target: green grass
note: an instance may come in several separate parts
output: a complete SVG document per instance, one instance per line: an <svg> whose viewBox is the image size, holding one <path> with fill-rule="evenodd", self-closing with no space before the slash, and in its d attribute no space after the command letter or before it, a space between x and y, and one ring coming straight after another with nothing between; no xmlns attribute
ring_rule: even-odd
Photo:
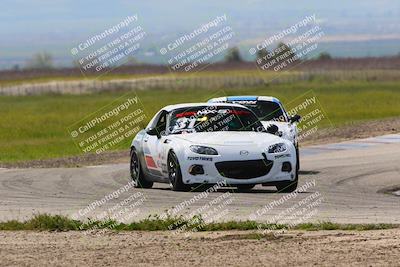
<svg viewBox="0 0 400 267"><path fill-rule="evenodd" d="M102 80L125 79L131 79L151 77L159 76L160 77L185 77L183 78L192 77L204 77L239 76L258 76L262 75L264 78L269 79L276 77L276 72L270 71L262 72L255 70L238 70L210 71L204 70L200 72L186 73L173 72L175 73L168 72L159 74L150 73L148 74L120 74L112 72L102 75L89 75L85 76L80 74L69 76L49 76L31 77L23 78L16 80L0 80L0 86L10 86L23 84L30 83L43 83L55 81L82 81L87 79L94 80ZM290 71L292 72L281 72L279 76L292 76L300 74L301 72Z"/></svg>
<svg viewBox="0 0 400 267"><path fill-rule="evenodd" d="M151 73L147 74L123 74L113 73L113 72L98 76L94 75L89 75L85 76L80 74L69 76L48 76L34 77L24 78L16 80L0 80L0 87L12 86L16 85L27 84L44 83L56 81L59 82L75 81L96 80L103 81L119 79L134 79L156 77L177 77L177 78L181 77L185 78L192 77L205 77L238 76L236 75L247 76L258 76L261 74L256 70L233 70L231 71L223 71L213 72L205 71L193 73L171 73L169 72L158 74ZM266 79L275 77L277 73L271 72L264 72L263 75ZM300 72L285 72L280 75L287 76L292 76L297 74Z"/></svg>
<svg viewBox="0 0 400 267"><path fill-rule="evenodd" d="M400 225L392 224L341 224L329 222L311 223L300 224L292 227L282 224L261 224L254 221L231 221L215 223L206 223L199 217L195 217L190 220L186 220L180 217L170 217L163 219L157 216L150 216L140 221L127 224L117 222L112 220L104 221L91 221L86 223L63 216L57 215L40 214L36 215L32 218L23 222L14 220L4 222L0 222L0 230L5 231L27 230L48 231L78 231L98 229L110 229L118 231L160 231L179 230L186 226L185 230L188 231L195 229L199 231L215 231L238 230L286 229L314 231L319 230L356 230L356 231L389 229L399 228ZM260 238L259 233L248 237L252 239L256 238Z"/></svg>
<svg viewBox="0 0 400 267"><path fill-rule="evenodd" d="M90 75L86 77L80 74L79 75L65 76L46 76L38 77L24 78L16 80L0 80L0 86L11 86L25 84L29 83L30 84L40 83L44 83L56 81L60 82L73 81L96 80L101 80L124 79L132 79L150 77L154 77L154 74L115 74L112 73L99 76Z"/></svg>
<svg viewBox="0 0 400 267"><path fill-rule="evenodd" d="M5 80L0 80L0 86L10 86L31 83L43 83L55 81L82 81L87 79L94 80L132 79L158 76L167 77L210 77L243 76L261 77L266 80L273 80L274 78L291 77L295 78L299 76L308 75L310 80L322 81L343 80L356 80L379 81L399 81L399 70L355 70L345 71L341 70L319 71L285 71L279 72L279 76L275 71L263 71L252 69L221 70L215 71L211 71L206 68L200 72L194 72L190 73L182 72L168 72L166 67L167 72L159 74L150 73L148 74L121 74L117 72L111 72L100 76L91 74L86 76L79 74L68 76L56 75L33 77Z"/></svg>
<svg viewBox="0 0 400 267"><path fill-rule="evenodd" d="M11 162L77 155L82 153L74 144L66 128L125 94L121 93L104 93L85 95L52 95L30 96L0 96L0 162ZM145 108L148 120L163 106L176 103L205 101L216 96L241 94L248 95L272 95L278 97L290 108L296 98L312 90L334 126L339 126L350 122L395 117L400 115L400 82L356 81L326 82L314 81L275 85L267 85L256 88L228 89L222 90L215 89L201 90L190 89L184 90L156 90L138 91L138 95ZM120 148L128 148L131 141L127 140ZM330 124L325 120L321 125L325 127Z"/></svg>

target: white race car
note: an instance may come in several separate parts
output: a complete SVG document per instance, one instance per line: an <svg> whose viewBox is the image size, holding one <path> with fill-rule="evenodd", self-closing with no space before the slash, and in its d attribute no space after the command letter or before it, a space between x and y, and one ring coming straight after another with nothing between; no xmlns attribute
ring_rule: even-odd
<svg viewBox="0 0 400 267"><path fill-rule="evenodd" d="M233 103L240 104L247 107L255 113L258 118L262 123L268 132L279 136L290 141L295 145L298 163L296 168L300 168L300 164L298 148L298 132L296 123L300 121L300 115L289 116L285 110L283 105L277 98L269 96L229 96L227 97L221 97L210 99L208 103Z"/></svg>
<svg viewBox="0 0 400 267"><path fill-rule="evenodd" d="M131 176L137 187L148 188L152 187L154 182L160 182L169 183L174 191L187 191L193 186L204 184L226 183L227 185L236 187L240 190L249 190L257 184L262 184L266 186L276 186L280 192L292 192L297 188L298 176L298 171L296 167L296 151L292 142L275 135L268 133L252 111L242 105L221 103L192 103L167 106L162 109L154 116L145 129L140 131L132 141L130 168Z"/></svg>

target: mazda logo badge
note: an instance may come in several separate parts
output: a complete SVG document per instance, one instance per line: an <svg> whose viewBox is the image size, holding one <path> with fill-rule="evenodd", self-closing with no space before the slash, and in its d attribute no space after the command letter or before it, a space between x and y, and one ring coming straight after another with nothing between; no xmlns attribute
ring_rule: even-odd
<svg viewBox="0 0 400 267"><path fill-rule="evenodd" d="M249 153L250 152L246 150L242 150L241 152L240 150L240 155L245 156L247 156Z"/></svg>

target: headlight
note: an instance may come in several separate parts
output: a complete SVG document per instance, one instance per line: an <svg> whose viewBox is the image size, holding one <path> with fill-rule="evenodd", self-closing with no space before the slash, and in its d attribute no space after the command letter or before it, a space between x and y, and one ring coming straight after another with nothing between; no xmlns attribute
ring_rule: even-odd
<svg viewBox="0 0 400 267"><path fill-rule="evenodd" d="M191 147L190 145L190 150L195 153L209 155L218 155L218 152L213 148L204 146L192 145Z"/></svg>
<svg viewBox="0 0 400 267"><path fill-rule="evenodd" d="M283 143L276 143L278 144L271 145L269 146L268 151L270 153L280 153L286 151L287 148L285 144Z"/></svg>

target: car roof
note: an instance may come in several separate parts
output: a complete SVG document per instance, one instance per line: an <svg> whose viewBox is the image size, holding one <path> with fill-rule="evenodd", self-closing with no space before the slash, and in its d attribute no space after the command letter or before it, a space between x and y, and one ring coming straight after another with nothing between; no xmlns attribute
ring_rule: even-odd
<svg viewBox="0 0 400 267"><path fill-rule="evenodd" d="M211 103L231 101L265 101L274 102L280 104L281 102L277 98L270 96L255 96L246 95L242 96L230 96L214 98L209 100L208 102Z"/></svg>
<svg viewBox="0 0 400 267"><path fill-rule="evenodd" d="M227 103L209 103L203 102L205 103L181 103L183 104L168 105L162 109L168 112L175 110L175 109L186 108L201 106L221 106L232 107L236 107L247 108L239 104Z"/></svg>

